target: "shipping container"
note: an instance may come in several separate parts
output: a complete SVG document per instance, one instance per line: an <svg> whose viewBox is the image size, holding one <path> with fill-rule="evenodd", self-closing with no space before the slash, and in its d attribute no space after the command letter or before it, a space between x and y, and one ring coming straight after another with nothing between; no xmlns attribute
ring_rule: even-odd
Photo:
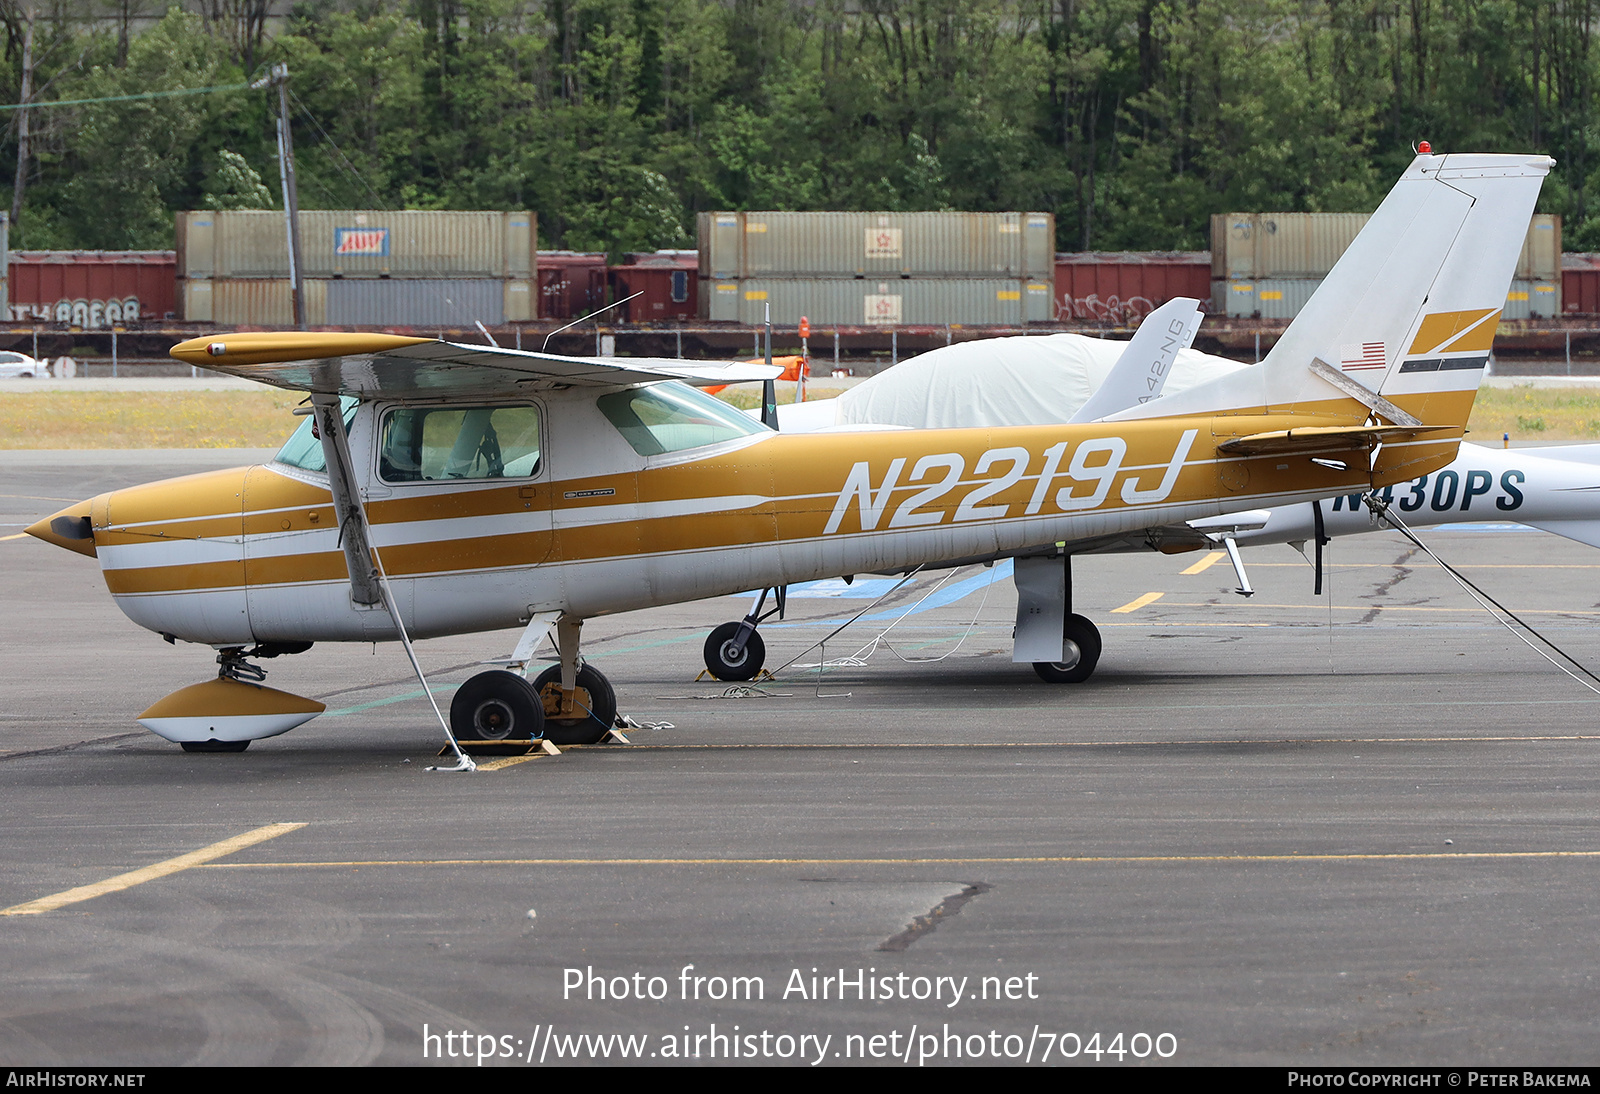
<svg viewBox="0 0 1600 1094"><path fill-rule="evenodd" d="M1212 310L1231 317L1254 317L1274 320L1293 319L1321 284L1321 278L1282 279L1230 280L1215 282L1212 297Z"/></svg>
<svg viewBox="0 0 1600 1094"><path fill-rule="evenodd" d="M1212 277L1219 280L1299 279L1324 277L1371 217L1365 213L1230 213L1211 216ZM1533 216L1514 276L1524 280L1559 281L1561 234L1560 216L1540 214Z"/></svg>
<svg viewBox="0 0 1600 1094"><path fill-rule="evenodd" d="M1051 282L1008 279L929 279L915 280L860 281L853 279L747 279L739 281L705 281L700 286L703 317L713 321L731 321L753 326L763 322L765 305L770 303L772 320L778 326L794 327L803 315L814 325L866 326L1017 325L1027 322L1048 322L1053 318L1054 298Z"/></svg>
<svg viewBox="0 0 1600 1094"><path fill-rule="evenodd" d="M175 318L175 253L171 251L18 251L10 253L10 317L17 321L36 320L62 322L89 329L113 326L121 323Z"/></svg>
<svg viewBox="0 0 1600 1094"><path fill-rule="evenodd" d="M605 306L607 302L607 275L606 256L602 253L559 251L543 251L538 253L538 286L537 317L543 319L572 320L585 316Z"/></svg>
<svg viewBox="0 0 1600 1094"><path fill-rule="evenodd" d="M281 330L293 329L294 319L289 284L286 279L199 279L191 278L178 281L178 293L183 320L190 322L208 322L223 326L239 326ZM309 280L304 283L305 295L304 308L306 326L326 326L326 288L329 282L324 280Z"/></svg>
<svg viewBox="0 0 1600 1094"><path fill-rule="evenodd" d="M1055 246L1054 216L1046 213L888 212L768 212L705 212L698 217L700 272L702 279L733 280L753 277L848 278L1008 277L1041 280L1053 277Z"/></svg>
<svg viewBox="0 0 1600 1094"><path fill-rule="evenodd" d="M1562 255L1562 314L1570 316L1600 316L1600 254L1582 253L1571 253Z"/></svg>
<svg viewBox="0 0 1600 1094"><path fill-rule="evenodd" d="M1515 275L1519 279L1552 282L1560 281L1561 261L1561 217L1553 215L1539 214L1533 217L1524 245L1520 253Z"/></svg>
<svg viewBox="0 0 1600 1094"><path fill-rule="evenodd" d="M1369 213L1230 213L1211 216L1213 278L1247 280L1266 278L1319 278L1327 273L1369 219Z"/></svg>
<svg viewBox="0 0 1600 1094"><path fill-rule="evenodd" d="M1306 304L1321 283L1321 279L1228 279L1213 282L1212 303L1213 312L1237 318L1257 318L1273 320L1292 320ZM1509 320L1555 317L1561 313L1561 282L1516 279L1511 284L1501 318Z"/></svg>
<svg viewBox="0 0 1600 1094"><path fill-rule="evenodd" d="M1202 309L1211 308L1211 258L1208 252L1085 252L1057 254L1055 272L1056 320L1062 322L1132 323L1174 297L1189 297L1201 301Z"/></svg>
<svg viewBox="0 0 1600 1094"><path fill-rule="evenodd" d="M470 328L478 321L489 327L529 318L531 307L530 283L524 280L464 279L310 279L304 282L307 326ZM294 325L287 279L186 279L179 284L186 321L286 329Z"/></svg>
<svg viewBox="0 0 1600 1094"><path fill-rule="evenodd" d="M326 323L333 326L372 327L445 327L470 328L477 322L496 327L505 321L507 291L511 285L520 285L524 312L528 295L528 281L509 282L493 279L460 279L398 280L348 279L325 281Z"/></svg>
<svg viewBox="0 0 1600 1094"><path fill-rule="evenodd" d="M1519 279L1512 280L1501 318L1508 320L1551 318L1561 314L1560 282Z"/></svg>
<svg viewBox="0 0 1600 1094"><path fill-rule="evenodd" d="M536 219L531 212L455 212L435 211L307 210L299 213L303 278L466 278L531 279L536 248ZM188 279L288 277L287 233L281 211L180 212L177 217L177 275Z"/></svg>
<svg viewBox="0 0 1600 1094"><path fill-rule="evenodd" d="M626 255L625 264L609 267L614 300L625 301L614 313L618 322L641 323L690 320L698 317L698 254L694 251L670 250ZM644 294L632 300L627 299L639 291Z"/></svg>

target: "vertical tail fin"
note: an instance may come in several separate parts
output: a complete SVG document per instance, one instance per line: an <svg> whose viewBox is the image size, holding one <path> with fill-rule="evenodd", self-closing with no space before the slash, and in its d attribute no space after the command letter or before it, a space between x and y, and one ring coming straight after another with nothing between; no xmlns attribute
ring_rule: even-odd
<svg viewBox="0 0 1600 1094"><path fill-rule="evenodd" d="M1458 400L1437 403L1426 396L1438 392L1476 392L1542 181L1555 161L1543 156L1471 155L1419 155L1267 358L1269 405L1285 406L1328 397L1327 389L1305 379L1305 365L1318 357L1429 424L1456 424L1449 413L1441 420L1435 410L1455 411Z"/></svg>
<svg viewBox="0 0 1600 1094"><path fill-rule="evenodd" d="M1178 297L1168 301L1145 317L1107 377L1071 419L1072 423L1090 422L1131 407L1149 403L1162 396L1164 387L1179 353L1191 346L1202 317L1197 299Z"/></svg>
<svg viewBox="0 0 1600 1094"><path fill-rule="evenodd" d="M1395 445L1393 470L1437 457L1421 453L1427 445L1453 447L1463 432L1542 182L1555 161L1539 155L1418 155L1262 364L1116 418L1213 413L1281 413L1360 421L1369 413L1396 409L1442 431L1414 442L1410 454Z"/></svg>

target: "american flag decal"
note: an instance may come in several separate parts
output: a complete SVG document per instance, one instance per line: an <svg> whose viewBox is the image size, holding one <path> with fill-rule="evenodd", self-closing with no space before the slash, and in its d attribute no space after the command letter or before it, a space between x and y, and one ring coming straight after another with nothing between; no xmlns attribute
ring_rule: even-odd
<svg viewBox="0 0 1600 1094"><path fill-rule="evenodd" d="M1386 346L1383 341L1357 344L1346 344L1341 347L1341 368L1347 372L1357 372L1367 370L1387 368Z"/></svg>

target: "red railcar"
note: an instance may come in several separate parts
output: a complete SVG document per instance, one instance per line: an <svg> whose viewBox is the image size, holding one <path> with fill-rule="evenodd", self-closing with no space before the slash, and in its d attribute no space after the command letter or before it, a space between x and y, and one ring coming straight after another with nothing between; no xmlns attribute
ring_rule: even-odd
<svg viewBox="0 0 1600 1094"><path fill-rule="evenodd" d="M539 291L537 316L541 319L576 319L603 307L607 302L607 268L604 253L561 251L539 251L537 257L537 270Z"/></svg>
<svg viewBox="0 0 1600 1094"><path fill-rule="evenodd" d="M1057 254L1055 270L1056 316L1057 322L1089 322L1122 324L1136 321L1168 300L1179 296L1197 298L1208 308L1211 297L1211 252L1085 252Z"/></svg>
<svg viewBox="0 0 1600 1094"><path fill-rule="evenodd" d="M1567 253L1562 255L1562 314L1569 316L1600 316L1600 254L1586 253Z"/></svg>
<svg viewBox="0 0 1600 1094"><path fill-rule="evenodd" d="M643 295L618 308L617 320L635 323L692 320L698 316L698 251L666 250L649 253L629 253L624 264L610 267L614 299L622 300L642 291Z"/></svg>
<svg viewBox="0 0 1600 1094"><path fill-rule="evenodd" d="M109 327L120 323L174 318L176 257L173 251L12 251L9 258L9 318L14 321L39 320L70 323L83 328Z"/></svg>

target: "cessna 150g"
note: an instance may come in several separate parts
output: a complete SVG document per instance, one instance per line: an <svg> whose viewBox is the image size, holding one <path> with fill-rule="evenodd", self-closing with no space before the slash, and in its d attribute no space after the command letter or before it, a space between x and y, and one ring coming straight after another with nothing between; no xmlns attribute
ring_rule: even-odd
<svg viewBox="0 0 1600 1094"><path fill-rule="evenodd" d="M313 642L398 640L524 626L513 666L474 675L454 695L449 728L461 739L600 740L617 710L610 683L579 654L582 620L598 615L922 563L1013 557L1025 576L1016 653L1047 679L1067 678L1095 628L1070 610L1070 554L1132 531L1395 485L1449 465L1458 448L1542 179L1554 162L1543 156L1419 154L1264 363L1086 424L802 435L779 434L690 386L771 376L757 366L565 357L386 334L235 334L180 343L176 359L310 394L310 415L272 463L117 490L67 508L28 529L34 536L97 558L118 607L148 630L220 650L218 679L170 695L140 717L148 728L193 750L235 750L312 718L321 704L252 684L262 673L249 659L307 650ZM534 643L550 634L560 662L530 683L525 668Z"/></svg>

